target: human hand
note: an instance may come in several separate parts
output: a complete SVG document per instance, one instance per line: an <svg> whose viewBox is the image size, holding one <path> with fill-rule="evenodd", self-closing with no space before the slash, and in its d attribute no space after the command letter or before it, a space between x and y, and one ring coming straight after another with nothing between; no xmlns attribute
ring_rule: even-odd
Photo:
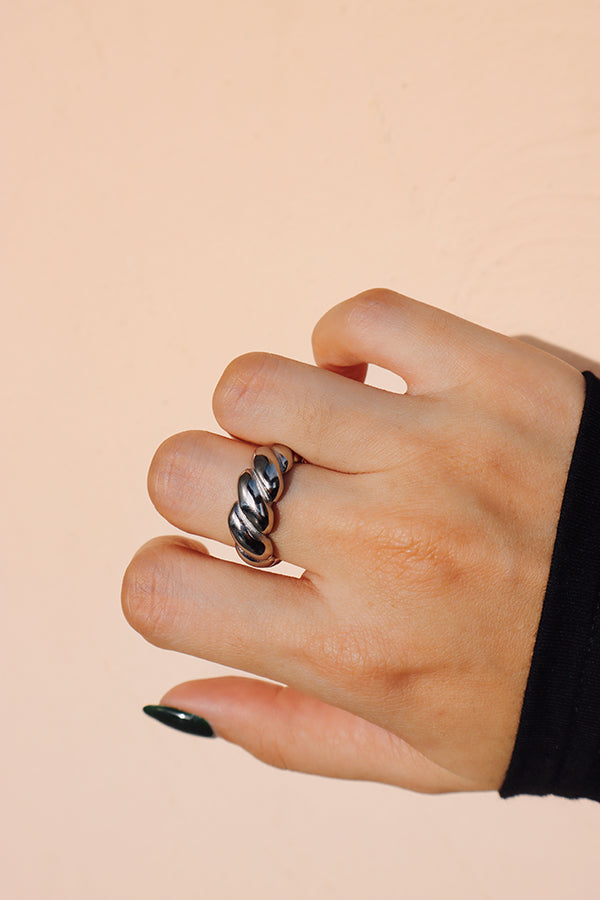
<svg viewBox="0 0 600 900"><path fill-rule="evenodd" d="M306 459L285 476L285 493L277 503L278 523L272 535L278 557L305 569L300 579L212 557L202 544L179 535L154 539L139 549L124 575L122 599L125 617L149 642L281 682L231 676L188 682L170 690L160 702L207 718L220 737L238 744L270 765L334 777L380 781L423 792L499 789L511 757L548 576L562 498L585 395L584 375L552 355L391 291L369 290L328 310L317 324L312 336L316 367L268 353L249 353L230 362L216 388L212 404L217 421L233 438L193 430L168 438L156 452L149 471L149 492L158 512L181 530L233 545L227 522L240 474L251 462L256 445L282 443ZM408 391L402 395L363 384L369 361L404 377Z"/></svg>

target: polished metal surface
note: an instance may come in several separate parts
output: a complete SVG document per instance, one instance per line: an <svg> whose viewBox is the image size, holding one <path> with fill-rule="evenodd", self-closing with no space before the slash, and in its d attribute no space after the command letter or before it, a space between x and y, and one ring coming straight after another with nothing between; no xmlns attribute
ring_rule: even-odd
<svg viewBox="0 0 600 900"><path fill-rule="evenodd" d="M281 561L276 557L272 540L267 535L272 531L274 524L273 504L280 498L284 489L284 474L290 471L295 463L305 461L283 444L275 444L271 446L259 446L254 450L252 467L245 470L238 479L238 499L229 513L228 522L230 531L234 539L238 555L247 563L256 567L271 567Z"/></svg>

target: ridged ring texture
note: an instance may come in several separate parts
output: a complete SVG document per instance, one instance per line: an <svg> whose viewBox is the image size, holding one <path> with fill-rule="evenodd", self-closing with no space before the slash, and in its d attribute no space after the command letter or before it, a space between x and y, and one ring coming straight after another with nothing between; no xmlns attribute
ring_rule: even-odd
<svg viewBox="0 0 600 900"><path fill-rule="evenodd" d="M246 562L255 567L270 567L281 561L275 556L273 542L268 536L274 525L273 505L280 497L284 488L284 474L290 471L295 463L303 460L289 448L280 444L269 446L259 446L254 450L252 467L245 470L238 479L238 499L229 513L228 522L230 531L234 539L238 555Z"/></svg>

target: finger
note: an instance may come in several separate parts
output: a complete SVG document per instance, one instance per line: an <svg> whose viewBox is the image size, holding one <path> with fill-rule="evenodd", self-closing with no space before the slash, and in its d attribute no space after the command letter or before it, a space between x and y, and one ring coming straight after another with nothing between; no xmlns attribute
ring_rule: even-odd
<svg viewBox="0 0 600 900"><path fill-rule="evenodd" d="M238 745L263 762L282 769L345 779L377 781L420 792L435 793L475 789L470 782L433 763L398 736L351 713L308 696L290 687L248 678L227 676L183 683L173 688L162 698L161 703L205 718L218 736Z"/></svg>
<svg viewBox="0 0 600 900"><path fill-rule="evenodd" d="M313 330L312 341L315 360L319 366L339 372L346 366L356 370L357 365L371 362L399 375L407 382L409 394L436 392L474 378L485 367L489 367L490 355L496 356L509 339L437 308L386 289L374 289L362 293L333 307L325 313Z"/></svg>
<svg viewBox="0 0 600 900"><path fill-rule="evenodd" d="M242 472L252 464L253 446L223 436L201 431L188 431L169 437L157 450L150 466L148 477L149 494L158 512L179 529L233 546L234 542L228 523L229 512L237 499L237 481ZM327 566L332 550L322 536L339 521L353 496L353 488L349 476L306 464L296 464L284 479L284 493L274 506L275 525L269 535L277 557L311 571L320 571Z"/></svg>
<svg viewBox="0 0 600 900"><path fill-rule="evenodd" d="M255 444L283 443L311 463L337 471L354 472L368 471L377 466L381 443L393 430L396 443L399 429L415 429L414 419L418 414L416 398L408 398L400 405L398 395L305 363L268 353L248 353L231 361L218 383L213 396L213 410L218 423L232 435Z"/></svg>
<svg viewBox="0 0 600 900"><path fill-rule="evenodd" d="M176 536L152 539L136 553L125 572L122 588L122 608L127 621L151 643L163 648L186 653L277 680L283 678L290 683L297 681L306 689L320 691L327 678L318 678L310 655L314 636L318 633L323 602L315 586L307 579L265 572L241 564L212 557L198 549L191 539Z"/></svg>
<svg viewBox="0 0 600 900"><path fill-rule="evenodd" d="M283 681L298 690L382 725L374 711L380 703L379 681L381 669L380 628L358 622L356 612L346 604L331 604L320 590L323 578L304 575L298 578L263 571L209 556L190 538L174 536L153 539L137 551L124 574L122 589L122 609L129 624L151 643L162 648L192 655L277 681ZM401 723L405 735L412 743L423 740L423 728L416 711L412 679L405 676L409 656L401 626L394 631L393 640L397 662L394 679L394 699L407 712ZM380 716L389 714L381 707Z"/></svg>

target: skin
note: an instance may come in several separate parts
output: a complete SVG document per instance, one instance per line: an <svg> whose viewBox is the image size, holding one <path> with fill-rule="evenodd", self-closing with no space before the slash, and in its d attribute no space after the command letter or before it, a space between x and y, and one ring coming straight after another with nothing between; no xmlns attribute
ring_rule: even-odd
<svg viewBox="0 0 600 900"><path fill-rule="evenodd" d="M585 397L585 381L580 371L546 352L392 291L374 288L332 307L318 322L311 337L316 366L262 352L245 354L228 364L213 394L215 420L232 438L193 430L169 437L156 451L148 476L149 494L158 511L180 530L233 545L227 522L238 479L258 444L284 443L307 460L288 473L272 536L278 557L305 569L300 579L212 557L201 543L183 536L158 537L136 552L123 578L122 603L127 621L154 645L194 655L268 679L227 676L183 683L169 691L160 702L207 718L218 735L273 766L332 777L378 781L425 793L500 789L512 754L547 580L562 498ZM405 395L363 384L369 362L398 373L409 385Z"/></svg>

